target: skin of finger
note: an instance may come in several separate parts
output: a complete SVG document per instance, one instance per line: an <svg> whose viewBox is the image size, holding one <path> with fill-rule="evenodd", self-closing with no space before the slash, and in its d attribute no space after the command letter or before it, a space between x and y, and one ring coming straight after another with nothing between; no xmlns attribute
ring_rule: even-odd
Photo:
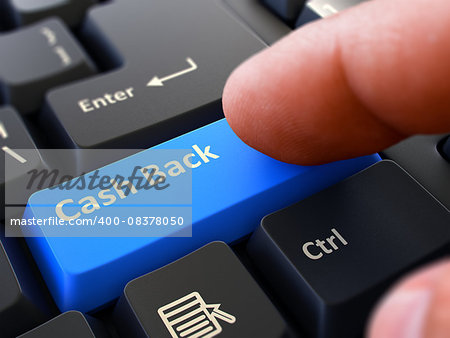
<svg viewBox="0 0 450 338"><path fill-rule="evenodd" d="M391 1L378 0L370 2L331 18L308 25L252 58L234 72L227 83L223 97L224 112L231 126L244 141L271 156L287 162L302 164L317 164L379 151L414 131L417 126L408 122L398 125L404 119L421 119L419 126L423 132L450 129L450 119L447 114L439 115L448 100L449 84L440 78L450 74L450 66L445 70L426 69L426 74L416 66L417 62L411 58L406 60L390 44L396 45L398 41L392 38L392 30L399 25L391 16L383 16L386 9L393 10L392 2L401 7L403 0ZM423 94L435 82L442 83L441 89L435 91L430 104L421 99L422 109L410 103L415 110L404 109L400 114L397 102L400 93L414 101L418 95L411 95L419 89ZM401 83L395 81L395 69L400 74L404 74L409 62L418 70L412 78L423 76L428 80L422 82L409 80L402 75ZM434 46L427 57L437 63L442 63L449 51L436 52ZM441 122L437 124L422 111L425 104ZM442 29L438 27L434 33L435 41L442 41ZM418 36L409 35L416 47L423 44ZM412 23L416 19L413 14L404 13ZM376 17L379 27L372 22ZM444 34L450 38L450 30ZM407 46L411 41L403 41ZM412 84L408 90L408 83Z"/></svg>
<svg viewBox="0 0 450 338"><path fill-rule="evenodd" d="M448 293L450 282L447 275L450 270L450 260L446 259L425 267L404 278L386 294L377 306L369 322L367 333L367 337L374 338L397 338L401 336L405 329L404 322L410 314L407 308L405 309L403 304L398 304L402 297L399 299L398 295L416 294L417 295L430 293L432 300L424 319L425 324L419 335L427 338L431 337L435 338L440 336L431 336L431 330L448 329L447 325L436 321L435 316L435 312L443 309L447 309L447 314L450 307L450 302L441 297L439 286L440 282L448 284L444 291Z"/></svg>
<svg viewBox="0 0 450 338"><path fill-rule="evenodd" d="M349 84L360 100L378 117L403 134L450 132L450 62L450 44L445 42L450 40L450 2L446 0L429 1L425 0L377 0L367 3L367 8L372 11L372 20L364 27L364 21L369 19L357 11L349 12L349 22L340 24L339 34L343 63Z"/></svg>
<svg viewBox="0 0 450 338"><path fill-rule="evenodd" d="M445 338L450 336L450 264L447 264L447 267L445 271L436 282L435 287L429 311L426 317L424 332L424 337L435 338Z"/></svg>

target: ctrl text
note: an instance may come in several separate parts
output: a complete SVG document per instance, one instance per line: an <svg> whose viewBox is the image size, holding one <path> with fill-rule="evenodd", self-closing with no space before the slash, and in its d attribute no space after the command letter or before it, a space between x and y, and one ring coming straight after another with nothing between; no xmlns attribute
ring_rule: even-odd
<svg viewBox="0 0 450 338"><path fill-rule="evenodd" d="M346 246L348 243L340 233L335 229L335 228L331 229L332 235L324 240L316 239L315 242L310 241L303 244L302 249L304 254L309 258L313 260L317 260L321 258L326 254L331 254L339 249L340 246Z"/></svg>

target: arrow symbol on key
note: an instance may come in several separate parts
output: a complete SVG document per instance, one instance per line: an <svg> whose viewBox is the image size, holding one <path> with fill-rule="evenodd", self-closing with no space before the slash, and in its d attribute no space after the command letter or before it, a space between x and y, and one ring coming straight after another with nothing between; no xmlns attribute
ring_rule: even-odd
<svg viewBox="0 0 450 338"><path fill-rule="evenodd" d="M197 69L198 68L196 64L192 59L188 57L186 60L189 63L190 67L188 68L173 74L167 76L162 78L160 78L157 76L154 77L147 83L147 87L153 87L164 86L163 82L167 81L193 71Z"/></svg>

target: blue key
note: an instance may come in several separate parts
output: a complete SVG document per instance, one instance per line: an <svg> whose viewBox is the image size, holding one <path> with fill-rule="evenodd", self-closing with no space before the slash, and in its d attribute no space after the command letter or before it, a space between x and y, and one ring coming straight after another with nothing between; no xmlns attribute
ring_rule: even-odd
<svg viewBox="0 0 450 338"><path fill-rule="evenodd" d="M88 195L99 196L100 188L92 190L45 190L35 193L29 200L24 219L46 219L50 217L75 217L90 219L112 216L124 220L141 216L152 210L167 210L168 216L174 210L178 210L188 218L192 202L192 234L178 230L163 231L163 237L148 237L137 226L119 225L116 233L123 237L107 238L108 234L99 226L83 230L71 237L54 237L55 233L41 226L43 237L28 237L27 241L60 311L77 310L86 312L98 309L117 298L128 281L165 265L212 241L219 240L231 243L251 233L266 214L287 206L329 186L380 160L378 154L319 166L304 167L279 162L245 145L233 132L224 119L99 169L99 175L127 174L136 166L145 167L154 162L155 149L170 149L166 158L158 156L159 172L165 171L167 182L158 181L157 176L153 176L154 183L158 182L161 189L137 190L130 184L120 196L119 191L111 188L107 195L114 195L115 201L111 203L112 198L98 199L99 209L81 208L79 199ZM192 194L186 194L186 187L177 183L183 181L183 177L188 177L187 181L192 180ZM175 155L178 165L172 160L166 169L163 162ZM136 237L132 234L120 231L137 231ZM167 207L155 209L158 203ZM191 237L169 237L179 234ZM163 183L170 185L165 191ZM96 237L82 237L89 234Z"/></svg>

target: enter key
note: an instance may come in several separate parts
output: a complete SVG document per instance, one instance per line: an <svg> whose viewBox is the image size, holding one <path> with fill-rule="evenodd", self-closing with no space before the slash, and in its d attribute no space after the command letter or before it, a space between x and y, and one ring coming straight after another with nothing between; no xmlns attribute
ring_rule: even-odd
<svg viewBox="0 0 450 338"><path fill-rule="evenodd" d="M55 90L48 97L48 115L45 120L57 120L55 126L64 128L66 137L72 146L82 148L133 148L138 147L146 148L196 129L223 117L221 102L222 91L228 77L237 66L250 56L264 48L265 44L222 8L219 1L201 0L156 0L152 1L118 1L99 6L90 11L81 32L83 39L102 66L114 70L81 82Z"/></svg>

